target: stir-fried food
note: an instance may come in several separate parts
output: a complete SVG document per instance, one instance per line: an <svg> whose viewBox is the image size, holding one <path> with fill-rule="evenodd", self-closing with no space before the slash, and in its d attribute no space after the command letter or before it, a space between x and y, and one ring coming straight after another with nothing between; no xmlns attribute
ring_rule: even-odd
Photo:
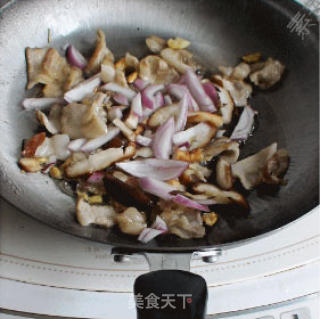
<svg viewBox="0 0 320 319"><path fill-rule="evenodd" d="M151 54L140 58L134 56L129 52L117 59L107 45L105 33L98 29L95 49L90 57L86 58L71 44L62 55L55 48L26 48L26 57L28 72L27 90L39 85L42 90L41 97L28 98L23 101L23 107L28 111L34 111L40 127L37 133L24 142L19 165L25 172L46 174L68 187L68 194L75 196L75 211L78 222L83 226L94 225L107 228L116 226L125 234L137 236L139 240L145 243L160 235L171 234L187 239L204 237L208 228L213 228L219 219L219 205L236 205L248 211L249 205L244 196L235 189L236 183L248 191L261 184L284 184L283 176L289 165L288 152L284 149L278 149L276 141L253 155L242 159L240 154L243 143L252 135L257 112L248 104L255 86L266 90L280 81L284 68L282 63L272 58L263 61L260 52L244 55L243 62L234 67L218 66L219 73L211 73L198 63L189 49L190 42L181 38L173 38L166 40L154 35L145 40Z"/></svg>

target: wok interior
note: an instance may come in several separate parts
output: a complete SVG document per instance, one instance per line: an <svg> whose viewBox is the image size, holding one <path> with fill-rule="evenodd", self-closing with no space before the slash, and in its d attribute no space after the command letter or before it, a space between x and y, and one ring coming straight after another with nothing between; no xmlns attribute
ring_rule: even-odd
<svg viewBox="0 0 320 319"><path fill-rule="evenodd" d="M84 0L70 1L47 0L37 1L16 1L4 12L0 30L0 44L2 48L0 59L1 70L0 79L1 107L0 130L0 158L1 192L4 197L26 213L57 228L79 236L119 246L139 249L188 250L230 242L258 235L281 226L299 217L317 205L318 199L318 26L311 28L311 32L302 39L298 34L289 30L287 26L294 13L305 10L293 1L282 1L281 5L274 1L173 0L155 1L146 0L88 1ZM19 156L22 139L31 136L37 125L29 114L21 109L21 101L25 95L26 74L24 52L25 47L42 47L47 45L48 27L54 40L49 44L57 48L71 42L84 52L94 46L96 29L101 28L106 32L108 45L118 57L128 51L140 57L147 53L144 40L149 34L156 34L167 38L179 35L192 41L192 50L203 64L213 71L216 65L235 65L243 54L259 51L266 57L271 56L283 62L287 69L284 79L276 88L265 92L258 91L251 100L251 104L259 113L259 121L255 133L241 150L242 157L259 150L275 141L290 152L291 162L286 177L288 184L278 190L262 189L247 194L251 210L248 216L236 210L224 210L220 207L215 211L222 214L219 222L205 238L197 240L182 240L175 237L164 237L147 245L139 244L135 239L120 233L116 228L108 230L93 227L83 228L75 220L73 200L62 193L50 178L39 174L22 174L16 163Z"/></svg>

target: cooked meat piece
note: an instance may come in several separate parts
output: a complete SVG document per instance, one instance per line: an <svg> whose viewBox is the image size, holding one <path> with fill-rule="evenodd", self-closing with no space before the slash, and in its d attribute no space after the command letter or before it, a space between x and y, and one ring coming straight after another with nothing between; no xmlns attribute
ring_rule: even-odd
<svg viewBox="0 0 320 319"><path fill-rule="evenodd" d="M114 62L114 57L111 51L107 48L106 44L106 40L104 32L100 29L97 32L96 47L94 52L88 62L88 64L85 70L87 74L91 75L96 73L100 71L100 66L103 60L107 57L110 61Z"/></svg>
<svg viewBox="0 0 320 319"><path fill-rule="evenodd" d="M80 176L104 169L123 158L124 154L122 148L110 148L91 155L87 158L76 162L70 165L66 169L66 175L71 178Z"/></svg>
<svg viewBox="0 0 320 319"><path fill-rule="evenodd" d="M133 206L140 210L144 211L148 211L152 208L153 204L151 197L144 192L139 186L138 182L134 183L135 179L131 179L131 182L124 182L118 178L110 174L106 174L104 181L107 192L111 195L111 197L120 203L126 206Z"/></svg>
<svg viewBox="0 0 320 319"><path fill-rule="evenodd" d="M169 48L165 48L167 49L163 49L160 53L161 57L171 66L173 67L179 72L183 74L191 67L194 71L195 70L199 67L194 60L193 55L192 53L184 49L178 50L173 49Z"/></svg>
<svg viewBox="0 0 320 319"><path fill-rule="evenodd" d="M158 56L153 55L149 55L140 61L139 71L139 75L141 79L150 83L155 84L169 84L176 81L179 77L178 73L170 66L169 66L167 62Z"/></svg>
<svg viewBox="0 0 320 319"><path fill-rule="evenodd" d="M289 163L289 158L288 151L284 149L280 149L268 160L263 170L263 182L269 184L279 184L283 183L283 179L279 177L282 175L287 171Z"/></svg>
<svg viewBox="0 0 320 319"><path fill-rule="evenodd" d="M124 233L131 235L139 235L143 229L147 227L145 214L143 212L139 212L135 207L130 207L125 210L125 211L118 215L117 214L117 219L118 225L121 231Z"/></svg>
<svg viewBox="0 0 320 319"><path fill-rule="evenodd" d="M237 142L233 141L232 142L229 138L223 137L219 138L216 138L213 143L209 144L204 150L204 154L206 161L210 161L211 160L218 155L225 160L230 163L234 163L237 161L240 154L239 145Z"/></svg>
<svg viewBox="0 0 320 319"><path fill-rule="evenodd" d="M108 228L112 227L115 223L116 215L115 211L113 207L108 205L91 205L82 198L77 201L76 209L77 219L79 223L83 226L87 226L91 224L94 224Z"/></svg>
<svg viewBox="0 0 320 319"><path fill-rule="evenodd" d="M25 143L24 148L22 152L22 156L25 157L34 157L38 147L44 142L46 138L46 134L43 132L35 135Z"/></svg>
<svg viewBox="0 0 320 319"><path fill-rule="evenodd" d="M52 134L56 134L58 133L58 129L48 118L42 111L38 110L36 110L36 115L38 120L41 125L45 127L48 132Z"/></svg>
<svg viewBox="0 0 320 319"><path fill-rule="evenodd" d="M42 48L28 48L30 47L26 48L26 56L27 66L28 80L27 89L31 89L32 88L38 83L39 83L38 76L41 70L41 66L48 49Z"/></svg>
<svg viewBox="0 0 320 319"><path fill-rule="evenodd" d="M235 177L240 179L240 181L245 189L249 190L263 182L263 177L264 167L268 164L269 159L273 157L277 150L277 143L274 143L269 146L263 149L257 153L242 160L232 165L232 175Z"/></svg>
<svg viewBox="0 0 320 319"><path fill-rule="evenodd" d="M146 38L146 44L150 51L154 53L158 53L166 47L166 40L163 39L155 35L149 36L151 37Z"/></svg>
<svg viewBox="0 0 320 319"><path fill-rule="evenodd" d="M63 106L59 104L55 104L51 106L50 109L48 117L49 120L54 126L57 130L59 133L61 130L61 118Z"/></svg>
<svg viewBox="0 0 320 319"><path fill-rule="evenodd" d="M64 91L67 91L71 89L78 84L84 80L82 70L74 66L72 66L69 74L64 85Z"/></svg>
<svg viewBox="0 0 320 319"><path fill-rule="evenodd" d="M59 134L55 135L50 138L46 138L42 144L38 147L35 153L35 156L40 157L50 157L55 158L59 160L65 160L70 154L70 152L68 148L68 145L70 141L69 136L65 134Z"/></svg>
<svg viewBox="0 0 320 319"><path fill-rule="evenodd" d="M251 67L252 71L250 75L250 80L257 86L262 89L267 89L279 82L284 71L285 67L281 62L272 58L268 58L265 62L261 63L253 64Z"/></svg>
<svg viewBox="0 0 320 319"><path fill-rule="evenodd" d="M46 157L39 157L35 158L29 157L27 158L22 158L19 160L19 164L24 171L33 173L38 172L43 169L43 164L49 163L48 162L48 158Z"/></svg>
<svg viewBox="0 0 320 319"><path fill-rule="evenodd" d="M196 210L171 203L162 203L163 208L160 216L166 223L170 234L174 234L181 238L187 239L192 238L200 238L204 237L205 233L205 229L203 225L203 221L200 212Z"/></svg>
<svg viewBox="0 0 320 319"><path fill-rule="evenodd" d="M232 72L230 76L231 76L231 78L239 80L243 80L247 78L250 72L250 66L246 63L242 62L235 67L234 67Z"/></svg>
<svg viewBox="0 0 320 319"><path fill-rule="evenodd" d="M230 124L232 118L234 107L234 103L232 98L229 92L220 85L216 84L215 86L218 94L220 107L219 109L223 119L223 123L226 124Z"/></svg>

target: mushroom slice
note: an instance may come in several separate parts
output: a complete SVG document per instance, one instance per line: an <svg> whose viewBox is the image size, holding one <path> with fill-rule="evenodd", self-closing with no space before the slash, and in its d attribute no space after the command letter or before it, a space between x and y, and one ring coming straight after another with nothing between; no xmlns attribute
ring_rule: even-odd
<svg viewBox="0 0 320 319"><path fill-rule="evenodd" d="M116 118L117 119L114 119L112 123L117 127L118 127L125 137L130 141L135 141L136 137L135 133L122 121L120 119Z"/></svg>
<svg viewBox="0 0 320 319"><path fill-rule="evenodd" d="M250 73L251 70L250 67L247 63L242 62L235 67L234 68L230 67L219 66L218 68L225 77L234 79L239 80L243 80L247 78Z"/></svg>
<svg viewBox="0 0 320 319"><path fill-rule="evenodd" d="M104 83L106 83L113 82L116 74L116 72L113 60L111 60L108 56L104 58L101 64L101 78Z"/></svg>
<svg viewBox="0 0 320 319"><path fill-rule="evenodd" d="M73 163L66 168L66 175L71 178L80 176L97 171L102 170L108 167L117 161L123 158L124 153L122 148L109 148L109 149L102 151L89 156L89 157Z"/></svg>
<svg viewBox="0 0 320 319"><path fill-rule="evenodd" d="M87 74L94 74L100 71L100 66L102 62L105 57L108 57L109 60L114 61L114 57L111 51L107 48L106 44L106 40L104 32L100 29L97 31L96 46L95 51L89 60L85 70Z"/></svg>
<svg viewBox="0 0 320 319"><path fill-rule="evenodd" d="M210 142L214 136L217 130L215 126L205 123L200 123L195 126L191 127L187 130L176 133L173 137L173 142L174 144L179 146L180 145L186 144L186 143L190 145L189 149L192 151L194 149L203 147L209 143L211 143Z"/></svg>
<svg viewBox="0 0 320 319"><path fill-rule="evenodd" d="M272 58L268 58L265 62L261 63L257 63L252 65L251 68L252 71L250 75L250 81L254 83L257 86L262 89L267 89L279 82L284 71L285 67L281 62Z"/></svg>
<svg viewBox="0 0 320 319"><path fill-rule="evenodd" d="M240 181L245 189L249 190L263 182L263 174L264 168L268 162L271 157L276 153L277 149L277 143L274 143L269 146L263 149L257 153L242 160L232 165L232 175L235 177L240 179Z"/></svg>
<svg viewBox="0 0 320 319"><path fill-rule="evenodd" d="M225 190L228 190L232 188L233 184L233 179L231 171L231 164L223 158L219 158L217 162L216 169L216 179L218 186Z"/></svg>
<svg viewBox="0 0 320 319"><path fill-rule="evenodd" d="M263 182L267 183L268 184L280 184L284 182L282 178L279 177L284 174L287 170L288 169L289 161L288 151L284 149L280 149L268 160L263 170Z"/></svg>
<svg viewBox="0 0 320 319"><path fill-rule="evenodd" d="M50 138L46 138L41 145L40 144L36 150L35 155L37 157L53 157L59 160L65 160L70 154L68 147L70 140L69 136L65 134L59 134L55 135Z"/></svg>
<svg viewBox="0 0 320 319"><path fill-rule="evenodd" d="M188 114L188 117L187 122L190 123L197 123L206 122L211 124L218 128L223 125L223 119L220 115L214 114L208 112L204 112L198 111L200 112L193 112Z"/></svg>
<svg viewBox="0 0 320 319"><path fill-rule="evenodd" d="M230 141L230 139L225 137L220 137L222 138L216 138L214 142L210 144L204 149L204 153L205 159L206 161L210 161L215 157L221 154L220 158L222 158L228 162L231 163L235 163L238 159L240 154L239 145L238 143L234 141Z"/></svg>
<svg viewBox="0 0 320 319"><path fill-rule="evenodd" d="M52 134L56 134L58 133L58 129L55 125L55 124L50 121L46 115L42 111L38 110L36 110L36 115L38 120L40 124L44 126L48 132Z"/></svg>
<svg viewBox="0 0 320 319"><path fill-rule="evenodd" d="M158 56L153 55L149 55L140 61L139 70L139 77L143 80L148 82L152 84L164 84L166 85L176 81L179 77L178 73L173 68L169 66L167 62Z"/></svg>
<svg viewBox="0 0 320 319"><path fill-rule="evenodd" d="M248 204L246 200L241 194L234 191L225 191L220 189L214 185L206 183L200 183L193 186L193 190L197 193L199 194L206 195L209 199L213 199L216 203L217 204L237 204L244 207L244 208L248 208Z"/></svg>
<svg viewBox="0 0 320 319"><path fill-rule="evenodd" d="M140 158L138 157L145 158L149 158L153 157L153 152L151 148L149 147L142 147L138 149L137 149L135 154L133 158L135 159L136 158Z"/></svg>
<svg viewBox="0 0 320 319"><path fill-rule="evenodd" d="M41 70L41 66L48 49L40 48L28 48L30 47L26 48L26 56L27 66L28 80L27 89L32 89L38 82L39 84L38 77L38 76Z"/></svg>
<svg viewBox="0 0 320 319"><path fill-rule="evenodd" d="M63 106L59 104L53 104L50 108L48 119L57 130L59 133L61 130L61 118Z"/></svg>
<svg viewBox="0 0 320 319"><path fill-rule="evenodd" d="M161 125L165 123L169 118L173 116L176 118L178 117L179 111L179 104L173 104L171 105L165 106L159 109L154 113L151 116L148 121L148 125L151 127L156 127Z"/></svg>
<svg viewBox="0 0 320 319"><path fill-rule="evenodd" d="M173 67L179 72L183 74L189 69L192 68L193 70L197 69L197 65L194 60L193 58L193 54L185 49L177 50L169 48L164 48L160 53L161 57L171 66Z"/></svg>
<svg viewBox="0 0 320 319"><path fill-rule="evenodd" d="M77 67L73 66L72 66L70 70L70 72L66 79L66 81L64 85L64 91L67 91L71 89L78 84L84 80L83 75L83 73L81 69Z"/></svg>
<svg viewBox="0 0 320 319"><path fill-rule="evenodd" d="M204 157L203 150L200 148L198 148L190 152L186 150L178 149L177 148L175 152L174 153L173 159L178 160L192 163L196 162L200 162L204 161Z"/></svg>
<svg viewBox="0 0 320 319"><path fill-rule="evenodd" d="M91 224L102 226L108 228L114 226L116 218L116 213L113 207L108 205L91 205L82 198L77 200L76 209L76 213L78 222L83 226L87 226Z"/></svg>
<svg viewBox="0 0 320 319"><path fill-rule="evenodd" d="M147 227L146 221L146 217L144 213L145 212L140 212L134 207L130 207L125 210L125 211L118 215L117 216L117 222L121 232L131 235L139 235L142 231L143 229Z"/></svg>
<svg viewBox="0 0 320 319"><path fill-rule="evenodd" d="M160 216L166 223L168 228L168 232L177 236L181 238L187 239L192 238L200 238L204 237L205 233L205 229L203 225L203 221L200 212L194 209L181 206L177 204L171 203L163 203L162 200L159 204L163 206L163 210Z"/></svg>
<svg viewBox="0 0 320 319"><path fill-rule="evenodd" d="M146 44L150 51L154 53L158 53L166 47L166 40L163 39L155 35L149 36L151 37L146 38Z"/></svg>
<svg viewBox="0 0 320 319"><path fill-rule="evenodd" d="M259 62L259 61L261 58L261 53L259 52L253 52L255 53L250 53L243 56L242 59L244 62L249 63L254 63Z"/></svg>
<svg viewBox="0 0 320 319"><path fill-rule="evenodd" d="M178 37L175 38L170 38L167 42L169 48L174 49L184 49L188 47L191 43L188 40Z"/></svg>
<svg viewBox="0 0 320 319"><path fill-rule="evenodd" d="M212 172L211 170L203 166L198 163L193 163L189 165L189 166L183 173L181 177L181 180L183 184L191 184L202 181L202 182L206 182L207 180L210 176Z"/></svg>
<svg viewBox="0 0 320 319"><path fill-rule="evenodd" d="M127 52L125 56L125 64L126 68L135 69L133 70L138 70L139 66L139 62L138 58L137 58L128 52Z"/></svg>
<svg viewBox="0 0 320 319"><path fill-rule="evenodd" d="M220 112L222 116L224 125L225 124L229 124L231 121L234 108L234 103L228 91L221 86L219 85L215 85L218 95L220 103Z"/></svg>

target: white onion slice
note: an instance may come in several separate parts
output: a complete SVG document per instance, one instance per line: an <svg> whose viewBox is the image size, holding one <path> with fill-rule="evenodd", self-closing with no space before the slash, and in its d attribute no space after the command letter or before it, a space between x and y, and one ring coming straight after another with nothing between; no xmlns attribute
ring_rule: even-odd
<svg viewBox="0 0 320 319"><path fill-rule="evenodd" d="M142 117L143 112L142 109L142 104L141 93L138 93L133 99L131 105L131 111L132 111L134 115L138 116L139 118Z"/></svg>
<svg viewBox="0 0 320 319"><path fill-rule="evenodd" d="M42 110L46 108L47 108L53 104L57 103L58 104L64 104L65 102L63 98L25 98L22 103L22 106L27 110L32 110L37 109Z"/></svg>
<svg viewBox="0 0 320 319"><path fill-rule="evenodd" d="M179 113L176 122L175 130L177 131L181 131L184 130L185 127L187 122L188 108L188 102L187 97L185 94L184 96L179 103Z"/></svg>
<svg viewBox="0 0 320 319"><path fill-rule="evenodd" d="M73 45L69 45L66 51L66 54L68 62L70 65L83 69L85 68L87 64L87 60L84 57Z"/></svg>
<svg viewBox="0 0 320 319"><path fill-rule="evenodd" d="M154 195L165 200L170 200L175 196L169 193L175 191L177 189L162 181L161 181L147 177L143 178L142 177L139 181L141 187L144 191Z"/></svg>
<svg viewBox="0 0 320 319"><path fill-rule="evenodd" d="M125 106L129 106L129 102L127 97L122 94L119 93L115 95L114 94L113 98L115 102L121 105Z"/></svg>
<svg viewBox="0 0 320 319"><path fill-rule="evenodd" d="M156 237L166 232L167 231L161 230L150 228L144 228L140 234L138 238L138 240L142 242L143 243L147 243Z"/></svg>
<svg viewBox="0 0 320 319"><path fill-rule="evenodd" d="M68 144L68 149L73 152L76 152L81 151L81 147L85 144L87 140L84 138L78 138L80 139L76 139L72 141Z"/></svg>
<svg viewBox="0 0 320 319"><path fill-rule="evenodd" d="M179 177L188 166L188 163L181 161L156 159L152 158L152 159L139 160L119 163L116 164L117 167L134 176L140 178L145 177L149 177L158 180L168 180L173 179Z"/></svg>
<svg viewBox="0 0 320 319"><path fill-rule="evenodd" d="M249 106L245 106L237 124L235 128L230 137L230 139L235 140L246 140L249 136L252 131L254 122L254 118L255 114L254 110Z"/></svg>
<svg viewBox="0 0 320 319"><path fill-rule="evenodd" d="M148 137L140 135L137 135L136 140L136 141L139 145L148 147L149 146L152 144L152 139Z"/></svg>
<svg viewBox="0 0 320 319"><path fill-rule="evenodd" d="M202 111L211 112L215 112L216 110L215 106L214 106L212 101L209 97L205 92L203 87L197 76L194 72L189 69L185 72L185 77L186 83L192 95L199 105L199 106Z"/></svg>
<svg viewBox="0 0 320 319"><path fill-rule="evenodd" d="M123 95L124 96L131 102L134 97L135 97L136 93L135 91L129 88L123 87L117 83L111 82L102 86L101 89L110 91L118 93Z"/></svg>
<svg viewBox="0 0 320 319"><path fill-rule="evenodd" d="M166 94L164 97L164 105L169 105L173 104L173 103L172 99L170 95Z"/></svg>
<svg viewBox="0 0 320 319"><path fill-rule="evenodd" d="M116 136L120 133L120 129L116 127L110 126L109 125L107 133L99 137L88 141L81 147L81 151L86 152L91 152L95 150L113 139Z"/></svg>
<svg viewBox="0 0 320 319"><path fill-rule="evenodd" d="M81 82L69 91L65 92L64 97L65 100L69 103L81 101L84 97L94 92L95 88L99 86L101 82L100 73L99 73L94 76L86 80Z"/></svg>
<svg viewBox="0 0 320 319"><path fill-rule="evenodd" d="M172 200L176 203L183 206L195 209L202 211L209 212L210 210L208 206L200 204L199 203L188 198L182 195L178 194Z"/></svg>
<svg viewBox="0 0 320 319"><path fill-rule="evenodd" d="M175 118L171 117L162 125L158 127L153 140L153 152L156 158L164 159L168 159L172 152L172 141L173 135L175 131L175 126L174 119Z"/></svg>

